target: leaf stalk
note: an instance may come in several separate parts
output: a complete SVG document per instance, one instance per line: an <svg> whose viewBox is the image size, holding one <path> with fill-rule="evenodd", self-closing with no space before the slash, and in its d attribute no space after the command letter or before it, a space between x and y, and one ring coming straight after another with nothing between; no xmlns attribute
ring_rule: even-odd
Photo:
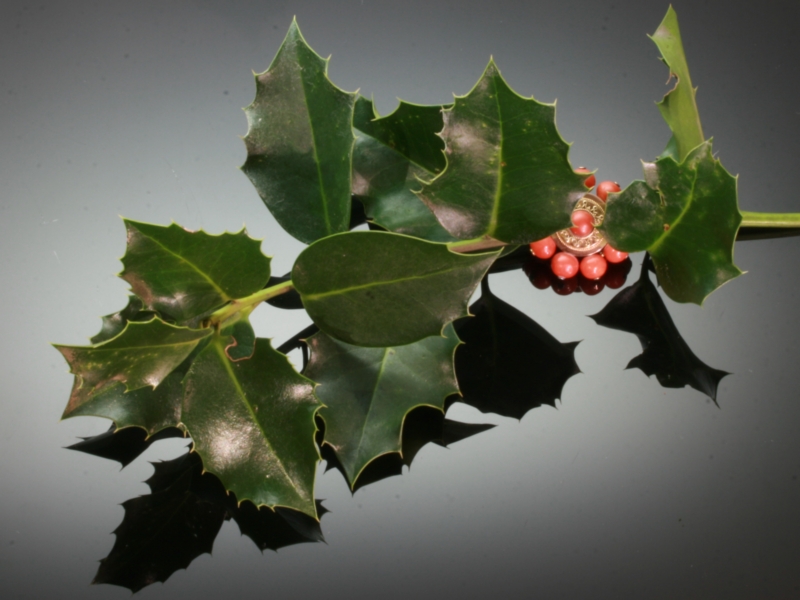
<svg viewBox="0 0 800 600"><path fill-rule="evenodd" d="M800 228L800 213L766 213L741 211L743 219L741 223L741 227L782 228Z"/></svg>
<svg viewBox="0 0 800 600"><path fill-rule="evenodd" d="M239 313L245 312L249 314L256 305L272 298L288 292L294 289L293 282L289 280L261 290L243 298L233 300L228 304L219 309L210 315L206 322L208 327L222 326L234 317L238 317Z"/></svg>

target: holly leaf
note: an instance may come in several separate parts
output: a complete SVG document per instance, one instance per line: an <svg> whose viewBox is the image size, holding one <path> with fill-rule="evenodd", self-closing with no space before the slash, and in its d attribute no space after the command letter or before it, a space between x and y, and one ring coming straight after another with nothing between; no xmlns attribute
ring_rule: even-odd
<svg viewBox="0 0 800 600"><path fill-rule="evenodd" d="M742 218L738 208L736 181L713 156L710 140L695 148L681 164L668 155L645 167L649 182L635 181L619 194L609 194L602 230L611 246L627 252L648 251L652 257L661 287L675 301L701 304L709 294L726 282L742 273L733 263L733 247Z"/></svg>
<svg viewBox="0 0 800 600"><path fill-rule="evenodd" d="M176 370L169 374L156 388L146 387L127 392L123 383L113 383L100 389L72 410L64 417L89 416L105 417L112 420L118 429L133 427L144 429L148 436L171 427L177 427L181 421L181 407L183 392L181 381L185 373Z"/></svg>
<svg viewBox="0 0 800 600"><path fill-rule="evenodd" d="M692 85L678 25L677 16L671 5L655 33L650 37L660 50L663 62L669 67L670 73L668 77L677 79L675 85L658 104L662 115L673 133L672 137L662 157L670 156L678 162L682 162L692 150L705 141L696 103L696 89Z"/></svg>
<svg viewBox="0 0 800 600"><path fill-rule="evenodd" d="M456 353L456 370L462 396L459 400L484 412L520 419L530 410L544 404L554 406L569 378L580 372L574 357L574 352L578 342L561 343L528 316L496 297L488 287L488 278L482 282L481 298L470 307L475 317L456 322L456 331L464 343Z"/></svg>
<svg viewBox="0 0 800 600"><path fill-rule="evenodd" d="M362 346L385 347L406 345L430 336L439 336L447 323L468 314L467 303L478 283L497 256L499 252L465 255L450 252L446 246L392 233L373 231L356 231L325 238L310 246L300 254L293 268L292 280L310 317L326 333L347 343Z"/></svg>
<svg viewBox="0 0 800 600"><path fill-rule="evenodd" d="M242 168L277 221L288 233L305 243L348 229L350 213L352 133L353 107L357 94L344 92L331 83L327 76L328 60L317 55L304 41L295 19L268 71L255 76L256 96L252 104L245 109L249 127L245 140L248 156Z"/></svg>
<svg viewBox="0 0 800 600"><path fill-rule="evenodd" d="M409 345L381 348L366 348L345 343L320 332L307 340L312 355L304 374L319 384L317 394L325 406L319 412L325 423L325 443L333 448L352 486L368 463L384 454L401 451L403 424L407 414L417 406L429 406L443 411L445 397L459 392L453 363L455 350L460 342L451 324L445 328L445 337L429 337Z"/></svg>
<svg viewBox="0 0 800 600"><path fill-rule="evenodd" d="M402 452L381 455L367 465L360 473L356 481L351 482L335 451L329 445L322 445L321 452L326 464L326 471L335 468L340 471L351 486L353 493L364 487L390 477L401 475L404 467L410 467L418 452L430 442L445 448L452 444L495 427L490 424L463 423L445 418L444 413L439 409L423 406L412 410L407 415L403 424L402 439Z"/></svg>
<svg viewBox="0 0 800 600"><path fill-rule="evenodd" d="M432 178L445 167L442 139L436 134L442 130L441 106L421 106L402 102L395 112L382 118L375 112L373 102L360 96L355 105L353 126L356 137L353 153L353 192L364 205L367 217L374 223L387 230L432 241L449 242L455 239L440 224L432 212L413 192L421 187L419 180Z"/></svg>
<svg viewBox="0 0 800 600"><path fill-rule="evenodd" d="M119 335L98 345L86 347L78 346L55 345L70 365L70 372L76 375L69 401L62 418L68 417L103 388L119 383L129 392L149 386L154 390L177 367L183 362L202 340L212 334L210 329L192 329L170 325L157 318L143 323L129 322Z"/></svg>
<svg viewBox="0 0 800 600"><path fill-rule="evenodd" d="M444 111L444 128L441 135L446 145L447 167L439 176L424 185L419 195L450 234L463 240L486 236L512 244L527 244L570 226L572 207L587 191L583 183L585 176L574 173L567 156L569 147L555 127L555 105L542 104L531 98L524 98L512 90L503 79L494 62L490 61L480 80L468 95L455 98L454 106Z"/></svg>
<svg viewBox="0 0 800 600"><path fill-rule="evenodd" d="M133 292L141 299L146 307L183 323L231 300L249 295L263 288L270 276L270 258L261 254L260 241L248 237L244 229L236 234L229 233L213 236L201 231L188 231L174 223L167 227L125 220L128 238L126 254L122 259L125 268L120 276L130 284Z"/></svg>
<svg viewBox="0 0 800 600"><path fill-rule="evenodd" d="M230 360L235 362L251 358L255 349L256 335L248 319L241 319L225 329L222 334L231 336L231 341L225 348L225 353Z"/></svg>
<svg viewBox="0 0 800 600"><path fill-rule="evenodd" d="M314 440L316 429L314 416L320 405L314 394L314 383L296 372L283 354L274 350L267 339L256 339L254 353L249 360L231 361L225 350L232 342L229 336L220 335L215 337L195 359L184 381L183 422L194 442L196 452L201 456L205 469L220 478L226 488L237 495L239 501L250 500L257 506L283 506L296 509L316 518L313 490L315 471L319 456Z"/></svg>
<svg viewBox="0 0 800 600"><path fill-rule="evenodd" d="M202 475L201 469L180 469L176 477L170 477L164 488L149 495L131 499L123 503L125 514L123 521L115 531L116 541L109 555L103 559L93 582L123 586L135 592L157 581L165 582L176 570L186 568L197 557L204 553L211 553L214 541L226 517L225 493L218 481L211 477ZM208 491L199 488L214 488Z"/></svg>
<svg viewBox="0 0 800 600"><path fill-rule="evenodd" d="M598 314L590 316L598 325L635 334L642 345L643 353L630 361L626 368L639 368L648 376L654 375L662 386L670 388L680 388L688 385L705 394L716 403L718 382L729 373L708 366L696 357L678 331L660 295L650 279L647 267L644 263L639 281L618 293Z"/></svg>
<svg viewBox="0 0 800 600"><path fill-rule="evenodd" d="M127 306L123 309L117 312L102 317L102 324L100 332L90 339L92 344L99 344L112 338L117 336L125 327L129 321L141 322L150 320L158 315L154 311L146 310L140 298L136 296L131 295Z"/></svg>

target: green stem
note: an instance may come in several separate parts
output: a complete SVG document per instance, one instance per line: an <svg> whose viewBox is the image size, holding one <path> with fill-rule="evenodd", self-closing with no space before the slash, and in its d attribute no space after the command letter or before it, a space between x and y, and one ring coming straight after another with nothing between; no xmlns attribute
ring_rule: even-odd
<svg viewBox="0 0 800 600"><path fill-rule="evenodd" d="M455 242L451 242L447 244L448 249L454 252L463 253L480 250L487 250L507 246L508 244L487 236L483 237L467 240L462 240Z"/></svg>
<svg viewBox="0 0 800 600"><path fill-rule="evenodd" d="M236 299L211 314L207 321L208 326L212 327L217 325L221 325L242 311L250 310L258 304L265 301L294 289L293 282L290 280L261 290L244 298Z"/></svg>
<svg viewBox="0 0 800 600"><path fill-rule="evenodd" d="M800 213L765 213L741 211L743 219L740 227L781 228L800 228Z"/></svg>

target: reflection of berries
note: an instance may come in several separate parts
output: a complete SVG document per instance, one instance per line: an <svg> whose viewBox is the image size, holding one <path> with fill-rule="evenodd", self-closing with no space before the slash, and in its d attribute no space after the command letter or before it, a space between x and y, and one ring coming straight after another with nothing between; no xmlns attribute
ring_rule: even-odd
<svg viewBox="0 0 800 600"><path fill-rule="evenodd" d="M523 265L523 269L534 287L542 290L551 287L556 294L563 295L581 292L591 296L597 294L607 287L611 289L618 289L624 285L632 265L631 261L627 258L618 263L607 263L607 271L598 279L589 279L580 272L575 276L563 279L554 274L551 265L551 260L540 259L534 256ZM601 258L599 254L594 256Z"/></svg>

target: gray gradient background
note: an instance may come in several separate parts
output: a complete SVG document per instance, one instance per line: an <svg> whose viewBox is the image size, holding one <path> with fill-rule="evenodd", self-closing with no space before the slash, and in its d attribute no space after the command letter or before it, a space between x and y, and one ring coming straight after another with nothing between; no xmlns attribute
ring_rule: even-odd
<svg viewBox="0 0 800 600"><path fill-rule="evenodd" d="M250 71L267 68L294 14L308 42L322 55L331 55L330 76L342 88L373 96L382 114L393 110L396 96L418 103L443 103L473 87L491 54L514 89L548 103L558 98L558 124L574 160L624 184L640 176L639 161L659 154L669 135L653 102L663 95L667 73L645 33L654 31L668 5L664 1L459 2L451 1L39 2L5 1L0 12L0 230L3 332L0 371L0 594L5 598L128 598L126 589L88 585L123 516L120 502L146 492L151 461L181 454L184 441L160 442L121 473L116 463L61 449L78 438L106 430L106 420L81 418L58 423L72 383L64 362L48 342L81 344L100 327L98 317L124 306L127 285L115 277L126 239L119 216L221 232L247 226L283 274L302 247L278 228L243 174L245 118L241 110L255 93ZM332 512L321 521L328 542L261 554L231 523L224 525L213 551L167 581L141 591L142 598L698 598L800 598L800 403L797 373L800 239L738 243L736 262L749 273L715 293L702 308L667 303L693 351L712 366L735 373L721 383L718 409L695 390L665 390L638 371L622 370L640 348L634 336L597 327L590 319L613 295L563 297L533 289L519 271L493 277L493 290L536 319L561 341L583 340L575 353L583 373L567 382L559 409L539 408L518 422L455 406L451 418L500 425L446 450L428 445L408 473L365 488L352 497L337 471L320 476L316 491ZM742 209L798 212L800 4L793 2L715 2L676 2L706 133L729 171L739 174ZM258 331L279 343L307 324L303 314L262 307L255 313Z"/></svg>

